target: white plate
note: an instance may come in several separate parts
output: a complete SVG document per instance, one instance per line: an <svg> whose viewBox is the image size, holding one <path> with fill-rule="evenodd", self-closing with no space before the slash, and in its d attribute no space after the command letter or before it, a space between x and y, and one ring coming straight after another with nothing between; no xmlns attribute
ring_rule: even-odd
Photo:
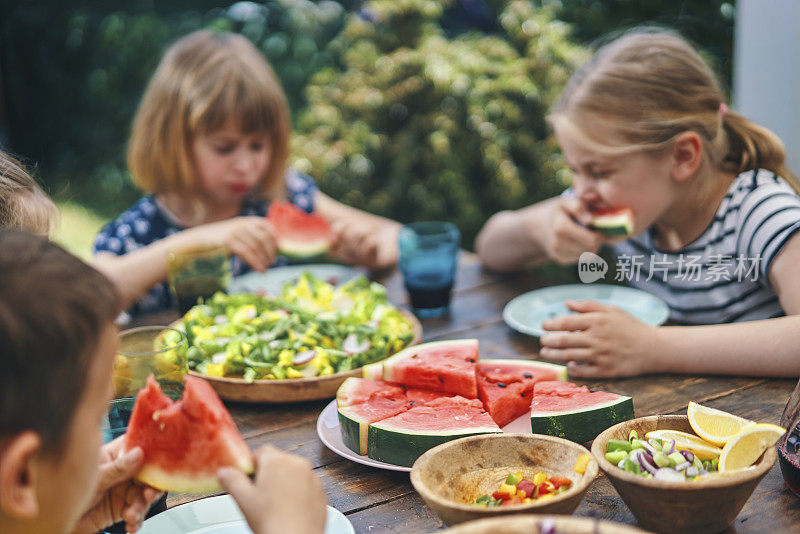
<svg viewBox="0 0 800 534"><path fill-rule="evenodd" d="M263 293L280 294L285 283L296 280L303 272L309 271L316 276L337 286L361 274L359 270L347 266L335 264L301 264L271 268L263 273L255 271L234 278L229 285L227 291L231 293Z"/></svg>
<svg viewBox="0 0 800 534"><path fill-rule="evenodd" d="M665 322L669 315L669 308L663 300L647 292L634 288L605 284L572 284L549 287L525 293L511 300L503 309L503 319L512 328L520 332L538 337L545 333L541 325L544 320L576 313L568 309L565 304L565 300L590 300L621 308L643 322L652 325L659 325Z"/></svg>
<svg viewBox="0 0 800 534"><path fill-rule="evenodd" d="M330 450L343 457L364 465L388 470L410 472L412 468L383 462L358 454L350 449L342 442L336 402L334 398L323 410L318 418L317 425L317 432L320 439ZM516 433L531 433L530 414L526 413L502 428L503 432Z"/></svg>
<svg viewBox="0 0 800 534"><path fill-rule="evenodd" d="M171 508L145 521L139 533L144 534L253 534L235 502L230 495L221 495L194 501ZM354 534L354 530L348 519L341 512L327 505L327 518L324 534Z"/></svg>

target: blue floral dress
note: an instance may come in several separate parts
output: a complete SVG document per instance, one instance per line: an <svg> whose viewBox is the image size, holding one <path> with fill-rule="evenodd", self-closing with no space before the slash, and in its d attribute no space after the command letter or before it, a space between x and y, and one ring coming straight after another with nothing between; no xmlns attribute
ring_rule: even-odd
<svg viewBox="0 0 800 534"><path fill-rule="evenodd" d="M120 256L149 245L161 239L186 229L178 225L167 216L155 200L153 194L142 198L117 218L105 225L96 238L93 247L94 253L107 252ZM289 202L309 213L313 213L314 209L313 199L317 186L311 177L297 171L289 169L286 176L287 194ZM128 313L133 316L153 313L167 309L177 309L177 303L169 290L167 281L156 285L129 309ZM242 216L266 216L270 201L245 203L240 214ZM231 270L234 277L251 270L238 256L232 256L231 261Z"/></svg>

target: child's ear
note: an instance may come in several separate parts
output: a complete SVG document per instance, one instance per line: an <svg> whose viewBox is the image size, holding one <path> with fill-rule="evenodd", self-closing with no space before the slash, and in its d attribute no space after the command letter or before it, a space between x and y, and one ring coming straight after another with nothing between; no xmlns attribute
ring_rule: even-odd
<svg viewBox="0 0 800 534"><path fill-rule="evenodd" d="M39 505L37 496L38 466L37 458L41 451L41 437L34 431L25 431L14 436L0 447L0 510L5 514L22 519L31 519L37 517L39 512Z"/></svg>
<svg viewBox="0 0 800 534"><path fill-rule="evenodd" d="M672 173L672 177L677 181L684 182L695 176L702 162L703 152L703 145L700 137L696 132L688 131L677 135L672 151L673 166Z"/></svg>

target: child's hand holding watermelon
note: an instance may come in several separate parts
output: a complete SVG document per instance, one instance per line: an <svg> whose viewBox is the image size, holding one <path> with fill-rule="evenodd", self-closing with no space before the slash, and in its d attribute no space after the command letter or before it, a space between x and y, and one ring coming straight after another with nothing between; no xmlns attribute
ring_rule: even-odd
<svg viewBox="0 0 800 534"><path fill-rule="evenodd" d="M231 468L223 468L218 471L218 476L221 486L233 496L255 534L318 534L323 532L326 519L326 498L320 481L314 474L309 463L300 457L283 453L271 446L263 446L256 454L257 469L254 483L241 471Z"/></svg>
<svg viewBox="0 0 800 534"><path fill-rule="evenodd" d="M387 268L396 264L398 257L398 241L399 225L387 225L380 227L366 226L355 221L343 221L334 224L332 227L334 238L331 254L348 263L365 267L371 270L378 270Z"/></svg>
<svg viewBox="0 0 800 534"><path fill-rule="evenodd" d="M125 520L127 532L138 531L151 504L155 502L162 494L159 490L135 482L133 478L141 469L144 463L144 457L142 449L138 447L123 453L124 438L120 437L102 447L100 453L100 477L89 510L85 512L73 530L74 533L97 532L110 525Z"/></svg>

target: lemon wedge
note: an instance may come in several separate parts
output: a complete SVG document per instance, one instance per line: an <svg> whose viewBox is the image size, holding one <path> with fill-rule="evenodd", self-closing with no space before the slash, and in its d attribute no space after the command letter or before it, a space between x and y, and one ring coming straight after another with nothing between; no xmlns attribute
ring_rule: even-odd
<svg viewBox="0 0 800 534"><path fill-rule="evenodd" d="M723 446L734 436L744 430L756 424L755 422L723 411L701 405L693 402L689 402L687 412L689 423L696 434L708 442L718 446Z"/></svg>
<svg viewBox="0 0 800 534"><path fill-rule="evenodd" d="M775 425L762 423L748 427L731 438L724 447L720 456L718 468L721 473L732 470L745 468L753 464L767 448L773 446L786 431L783 427Z"/></svg>
<svg viewBox="0 0 800 534"><path fill-rule="evenodd" d="M698 459L707 460L717 458L722 453L721 449L697 436L688 433L675 430L663 429L650 432L646 434L647 439L651 438L660 439L665 442L673 439L676 443L676 449L691 451Z"/></svg>

